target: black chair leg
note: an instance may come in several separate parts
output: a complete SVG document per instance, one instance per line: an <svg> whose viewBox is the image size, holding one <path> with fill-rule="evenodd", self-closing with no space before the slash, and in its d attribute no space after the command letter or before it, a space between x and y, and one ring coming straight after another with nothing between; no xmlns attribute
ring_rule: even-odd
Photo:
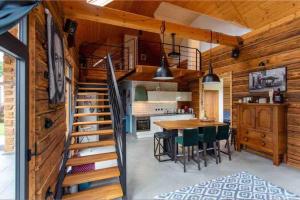
<svg viewBox="0 0 300 200"><path fill-rule="evenodd" d="M220 163L221 163L221 159L220 146L220 141L217 141L218 154L219 162ZM228 146L229 146L229 145L228 144Z"/></svg>
<svg viewBox="0 0 300 200"><path fill-rule="evenodd" d="M190 153L190 146L187 147L188 151L188 161L190 161L190 156L191 158Z"/></svg>
<svg viewBox="0 0 300 200"><path fill-rule="evenodd" d="M204 159L204 164L206 168L207 166L207 143L203 143L203 147Z"/></svg>
<svg viewBox="0 0 300 200"><path fill-rule="evenodd" d="M183 157L184 161L183 159L184 168L184 172L186 172L186 153L185 148L186 147L182 146L183 150Z"/></svg>
<svg viewBox="0 0 300 200"><path fill-rule="evenodd" d="M153 145L154 157L156 155L156 151L155 150L156 144L155 139L156 141L155 137L155 135L153 141Z"/></svg>
<svg viewBox="0 0 300 200"><path fill-rule="evenodd" d="M231 160L231 154L230 145L227 146L228 152L229 160ZM229 142L229 140L227 139L228 144Z"/></svg>
<svg viewBox="0 0 300 200"><path fill-rule="evenodd" d="M159 145L159 150L158 149L159 153L158 160L161 161L160 157L161 153L161 145ZM157 140L159 140L158 143L159 144L160 144L160 139Z"/></svg>
<svg viewBox="0 0 300 200"><path fill-rule="evenodd" d="M198 170L202 169L200 167L200 154L198 145L196 146L197 158Z"/></svg>
<svg viewBox="0 0 300 200"><path fill-rule="evenodd" d="M194 146L192 146L192 156L191 154L193 160L194 156Z"/></svg>
<svg viewBox="0 0 300 200"><path fill-rule="evenodd" d="M217 149L216 141L214 142L213 143L214 153L216 161L216 164L218 164L218 160Z"/></svg>
<svg viewBox="0 0 300 200"><path fill-rule="evenodd" d="M176 164L177 162L177 150L176 152L177 146L178 148L176 141L174 144L174 160Z"/></svg>

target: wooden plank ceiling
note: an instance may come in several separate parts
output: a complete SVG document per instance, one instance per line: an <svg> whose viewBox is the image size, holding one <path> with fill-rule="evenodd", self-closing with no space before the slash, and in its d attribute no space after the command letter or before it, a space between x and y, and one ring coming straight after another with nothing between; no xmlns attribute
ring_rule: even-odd
<svg viewBox="0 0 300 200"><path fill-rule="evenodd" d="M168 1L168 2L197 12L228 21L233 22L252 29L256 29L294 13L300 10L300 1L276 1L276 4L272 1ZM122 41L122 37L125 32L128 33L137 34L137 31L100 23L83 20L78 20L78 29L76 41L77 46L85 42L97 42L102 43L106 42L115 43ZM151 1L127 0L125 1L114 1L106 6L108 7L117 9L142 15L151 17L162 1Z"/></svg>
<svg viewBox="0 0 300 200"><path fill-rule="evenodd" d="M137 35L138 31L136 30L119 27L101 23L91 21L83 20L77 20L78 24L78 28L76 38L76 44L79 45L83 43L89 43L93 42L102 43L109 43L118 44L122 41L124 33L128 34ZM139 1L129 0L127 1L114 1L106 6L108 7L138 14L145 15L143 16L153 17L153 14L161 2L157 1Z"/></svg>

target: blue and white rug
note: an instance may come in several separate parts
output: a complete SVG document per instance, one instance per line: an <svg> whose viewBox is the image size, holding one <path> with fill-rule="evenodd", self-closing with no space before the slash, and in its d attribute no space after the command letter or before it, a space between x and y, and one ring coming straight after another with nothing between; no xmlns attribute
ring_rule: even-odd
<svg viewBox="0 0 300 200"><path fill-rule="evenodd" d="M300 200L300 196L291 193L286 190L267 181L246 172L241 172L228 176L219 178L203 183L183 188L174 192L166 193L155 196L154 199L167 200Z"/></svg>

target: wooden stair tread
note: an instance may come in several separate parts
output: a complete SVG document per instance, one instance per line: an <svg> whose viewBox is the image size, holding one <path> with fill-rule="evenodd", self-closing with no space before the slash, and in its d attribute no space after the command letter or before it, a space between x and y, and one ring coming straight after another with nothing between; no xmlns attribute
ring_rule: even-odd
<svg viewBox="0 0 300 200"><path fill-rule="evenodd" d="M71 194L64 195L62 198L64 200L103 200L114 199L123 197L123 195L122 188L120 184L111 184L113 185L108 185L91 189L86 190L84 191Z"/></svg>
<svg viewBox="0 0 300 200"><path fill-rule="evenodd" d="M77 95L96 95L101 96L108 95L108 93L93 92L92 92L78 92Z"/></svg>
<svg viewBox="0 0 300 200"><path fill-rule="evenodd" d="M73 126L88 125L90 125L101 124L99 125L103 124L101 125L108 124L112 124L112 120L102 120L100 121L89 121L79 122L75 122L74 121Z"/></svg>
<svg viewBox="0 0 300 200"><path fill-rule="evenodd" d="M110 116L111 114L111 112L101 112L99 113L78 113L74 114L74 117L78 117L93 116Z"/></svg>
<svg viewBox="0 0 300 200"><path fill-rule="evenodd" d="M78 82L78 85L92 85L105 86L108 84L106 83L100 83L86 82Z"/></svg>
<svg viewBox="0 0 300 200"><path fill-rule="evenodd" d="M79 143L71 144L69 147L70 150L82 149L87 148L102 147L107 146L111 146L115 145L115 141L111 139L109 140L104 140L95 142Z"/></svg>
<svg viewBox="0 0 300 200"><path fill-rule="evenodd" d="M113 130L111 129L106 129L106 130L90 131L74 132L72 133L72 137L84 136L97 135L109 135L113 134Z"/></svg>
<svg viewBox="0 0 300 200"><path fill-rule="evenodd" d="M110 100L108 99L78 99L75 101L80 102L107 102Z"/></svg>
<svg viewBox="0 0 300 200"><path fill-rule="evenodd" d="M74 107L77 109L86 108L110 108L110 105L85 105L83 106L78 106Z"/></svg>
<svg viewBox="0 0 300 200"><path fill-rule="evenodd" d="M78 90L82 90L91 91L106 91L109 89L107 88L87 88L81 87L79 88L78 89Z"/></svg>
<svg viewBox="0 0 300 200"><path fill-rule="evenodd" d="M94 170L86 172L79 173L73 174L68 174L64 179L62 186L65 187L79 184L89 182L102 180L119 177L120 176L120 172L118 167L109 167L111 168L106 168L102 169Z"/></svg>
<svg viewBox="0 0 300 200"><path fill-rule="evenodd" d="M76 166L86 164L98 162L104 161L113 160L117 159L117 154L114 152L109 152L111 153L106 153L91 155L79 157L69 158L66 164L68 166Z"/></svg>

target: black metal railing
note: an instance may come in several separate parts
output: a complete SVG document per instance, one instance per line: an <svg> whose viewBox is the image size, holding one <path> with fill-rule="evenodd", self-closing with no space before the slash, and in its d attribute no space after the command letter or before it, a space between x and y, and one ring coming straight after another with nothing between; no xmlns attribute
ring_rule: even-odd
<svg viewBox="0 0 300 200"><path fill-rule="evenodd" d="M148 65L159 66L160 63L161 51L162 50L167 62L168 67L181 68L186 69L190 69L200 71L201 69L201 52L196 48L180 45L175 45L167 43L162 43L142 40L138 40L138 51L137 49L138 54L137 63L141 65Z"/></svg>
<svg viewBox="0 0 300 200"><path fill-rule="evenodd" d="M97 46L98 46L98 50L97 50L92 54L87 57L82 58L81 61L81 68L95 68L99 69L106 70L106 55L109 53L111 57L114 61L114 66L113 66L115 70L124 70L128 71L130 69L130 65L133 66L132 59L130 56L135 54L133 49L126 46L127 43L121 45L105 44L100 44L94 43L90 45Z"/></svg>
<svg viewBox="0 0 300 200"><path fill-rule="evenodd" d="M67 160L68 160L70 155L69 152L69 147L71 143L72 139L73 126L74 116L76 109L75 110L77 95L78 91L78 87L76 87L75 91L74 100L73 98L74 104L72 105L72 109L71 111L69 129L67 137L64 145L64 149L62 161L56 185L54 199L58 200L62 199L63 191L63 189L62 184L66 174L67 174L67 170L66 166Z"/></svg>
<svg viewBox="0 0 300 200"><path fill-rule="evenodd" d="M202 61L201 52L196 48L192 48L187 46L179 45L174 45L166 43L155 42L135 39L130 39L121 45L99 44L93 44L94 46L97 45L99 50L95 51L94 54L84 58L81 67L84 68L96 68L106 70L106 64L105 60L108 53L110 53L111 58L114 62L112 63L115 70L122 70L129 71L135 69L135 65L142 65L159 66L161 58L161 52L162 50L167 62L168 67L188 69L199 71L201 70Z"/></svg>
<svg viewBox="0 0 300 200"><path fill-rule="evenodd" d="M111 107L111 118L113 123L112 124L114 132L114 136L116 143L116 150L118 157L118 165L120 172L120 181L123 191L124 196L123 199L126 199L126 195L127 191L126 182L126 138L125 123L125 119L124 112L120 95L116 77L115 74L111 56L109 54L106 56L107 78L107 82L109 94L109 100Z"/></svg>

